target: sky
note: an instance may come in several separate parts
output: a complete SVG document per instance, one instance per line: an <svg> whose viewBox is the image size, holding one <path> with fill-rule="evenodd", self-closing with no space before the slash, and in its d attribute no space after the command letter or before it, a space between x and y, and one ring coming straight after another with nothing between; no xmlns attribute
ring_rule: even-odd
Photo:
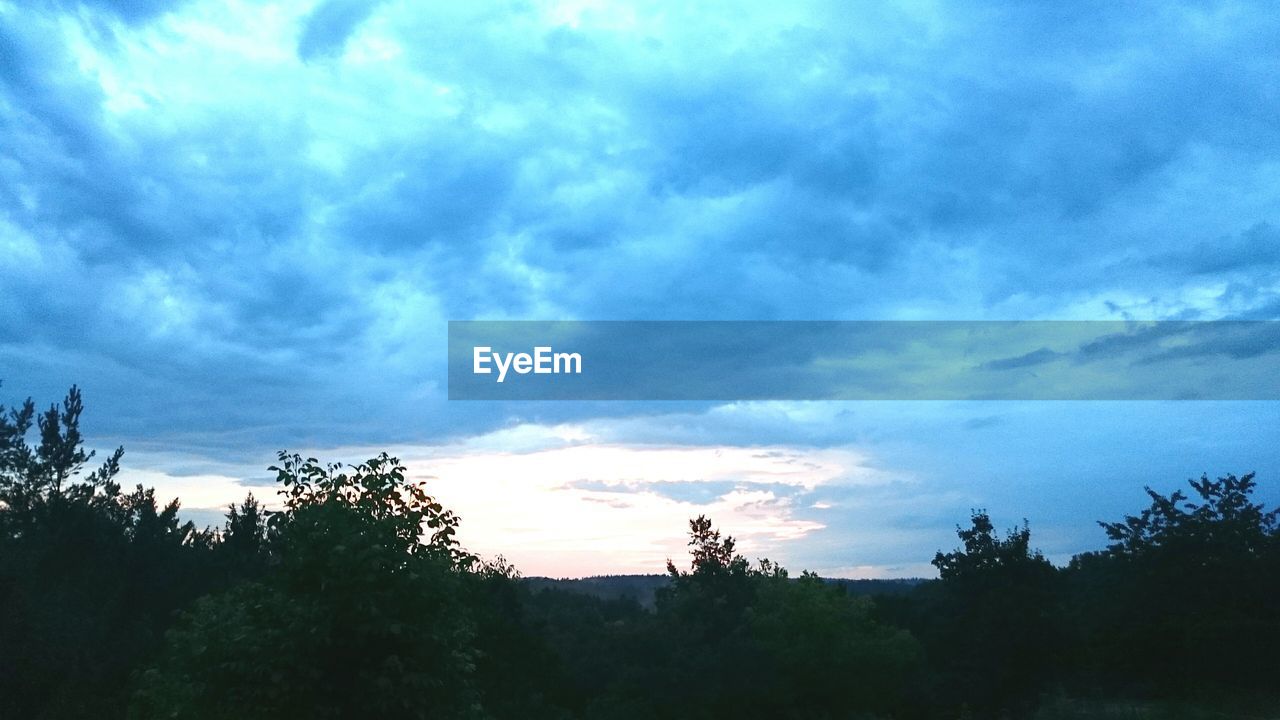
<svg viewBox="0 0 1280 720"><path fill-rule="evenodd" d="M57 400L73 382L84 390L89 445L126 448L123 478L181 498L187 518L218 525L222 508L248 493L274 499L270 466L280 448L351 462L389 450L462 518L461 541L483 555L503 554L528 576L662 571L665 558L683 556L686 519L706 512L748 554L840 577L930 576L933 552L951 549L972 508L986 508L1001 528L1029 521L1034 544L1057 562L1106 543L1098 522L1144 508L1144 484L1166 493L1193 477L1258 471L1261 499L1280 502L1278 402L462 402L446 400L447 320L1143 320L1280 319L1280 9L1267 2L902 3L308 2L0 1L0 403Z"/></svg>

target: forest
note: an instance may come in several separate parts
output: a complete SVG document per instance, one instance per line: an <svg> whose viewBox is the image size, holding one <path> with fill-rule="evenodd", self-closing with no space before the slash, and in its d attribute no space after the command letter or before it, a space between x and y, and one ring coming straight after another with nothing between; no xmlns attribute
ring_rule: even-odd
<svg viewBox="0 0 1280 720"><path fill-rule="evenodd" d="M282 451L275 459L280 509L268 512L252 495L228 509L222 527L202 529L180 519L178 500L163 504L152 489L119 485L123 449L99 459L83 447L81 392L74 386L63 401L40 411L32 399L0 410L0 718L474 718L510 719L997 718L1280 718L1280 613L1280 510L1255 501L1255 474L1208 476L1147 491L1151 503L1130 516L1100 520L1100 548L1056 567L1034 548L1029 524L1003 531L980 509L958 525L956 547L936 553L937 578L867 593L765 560L750 562L708 517L688 519L689 555L669 561L651 602L574 591L552 582L526 582L508 562L469 554L455 538L461 520L385 453L356 466L337 466Z"/></svg>

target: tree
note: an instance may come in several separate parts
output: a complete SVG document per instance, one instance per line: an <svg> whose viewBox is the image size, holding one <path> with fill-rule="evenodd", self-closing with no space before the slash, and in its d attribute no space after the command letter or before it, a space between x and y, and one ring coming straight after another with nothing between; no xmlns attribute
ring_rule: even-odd
<svg viewBox="0 0 1280 720"><path fill-rule="evenodd" d="M126 494L115 481L123 451L117 448L97 470L81 475L94 453L85 451L79 424L83 408L80 390L73 385L63 402L38 415L30 398L16 408L0 408L0 648L0 716L53 718L121 714L132 667L152 655L172 612L205 590L204 564L213 536L179 520L177 500L160 506L153 491L140 486Z"/></svg>
<svg viewBox="0 0 1280 720"><path fill-rule="evenodd" d="M971 525L968 529L957 526L957 535L964 547L945 554L939 551L932 562L943 581L961 584L973 584L983 588L1000 576L1012 578L1028 574L1040 574L1052 567L1039 550L1031 549L1029 525L1025 521L1020 528L1011 529L1003 539L998 536L986 510L975 510L971 517Z"/></svg>
<svg viewBox="0 0 1280 720"><path fill-rule="evenodd" d="M239 506L233 504L228 507L227 517L223 531L220 537L223 546L228 551L240 556L255 557L259 555L265 550L266 531L266 515L261 505L251 492Z"/></svg>
<svg viewBox="0 0 1280 720"><path fill-rule="evenodd" d="M64 485L76 477L96 452L85 452L79 426L83 406L81 392L73 384L60 408L54 404L37 417L33 400L28 397L19 408L7 408L0 404L0 503L15 519L35 506L63 496L65 491L78 499L103 489L110 496L111 482L118 472L124 448L118 448L103 465L80 482L64 489ZM38 428L39 443L33 447L28 440L33 424ZM10 527L10 532L18 532L18 528Z"/></svg>
<svg viewBox="0 0 1280 720"><path fill-rule="evenodd" d="M968 528L956 527L963 547L948 553L937 552L933 561L941 577L933 596L928 629L924 633L938 674L943 702L966 705L987 712L1028 713L1056 670L1064 644L1057 570L1030 543L1031 533L1026 521L1000 538L986 510L974 510Z"/></svg>
<svg viewBox="0 0 1280 720"><path fill-rule="evenodd" d="M870 598L849 596L843 587L832 585L809 571L792 580L784 572L762 572L759 578L760 587L749 618L750 633L764 663L750 694L756 717L805 719L890 716L906 704L920 654L918 644L908 632L884 625L874 618L874 603Z"/></svg>
<svg viewBox="0 0 1280 720"><path fill-rule="evenodd" d="M1280 620L1274 611L1275 598L1280 594L1280 508L1270 510L1251 498L1256 489L1255 474L1190 480L1191 496L1179 489L1166 496L1146 487L1150 505L1139 513L1114 522L1099 522L1111 543L1104 552L1083 554L1072 560L1073 585L1077 588L1083 652L1100 677L1128 678L1130 691L1157 693L1228 693L1265 687L1274 671L1273 653L1280 640Z"/></svg>
<svg viewBox="0 0 1280 720"><path fill-rule="evenodd" d="M754 566L737 553L734 538L721 534L704 515L689 522L690 570L682 571L668 560L670 586L658 592L656 632L668 641L656 663L663 669L648 685L662 688L663 705L648 714L684 718L832 718L891 711L898 706L918 650L910 635L875 622L870 600L849 597L841 587L831 586L810 572L792 580L783 566L763 558Z"/></svg>
<svg viewBox="0 0 1280 720"><path fill-rule="evenodd" d="M242 718L338 718L370 716L388 718L462 718L482 713L472 677L477 659L473 644L474 627L464 602L463 575L477 566L476 558L461 549L454 538L459 519L428 494L423 484L406 479L404 466L386 453L350 469L280 452L276 470L285 507L266 521L273 572L263 580L203 599L169 634L164 656L145 674L133 709L137 717Z"/></svg>
<svg viewBox="0 0 1280 720"><path fill-rule="evenodd" d="M689 520L690 571L680 571L669 558L666 567L672 584L658 592L657 604L670 614L679 615L692 637L711 642L722 640L742 625L742 614L749 605L756 589L750 564L745 558L737 554L734 537L722 535L705 515Z"/></svg>
<svg viewBox="0 0 1280 720"><path fill-rule="evenodd" d="M1107 551L1116 556L1138 557L1164 553L1178 554L1189 553L1202 563L1217 564L1232 560L1259 557L1273 550L1275 537L1280 521L1280 507L1268 511L1262 503L1252 503L1251 497L1256 488L1255 472L1238 478L1231 474L1213 481L1203 474L1201 479L1188 481L1198 498L1198 502L1189 501L1185 493L1178 489L1166 497L1148 487L1144 490L1151 499L1151 505L1137 516L1128 516L1121 522L1098 522L1112 542Z"/></svg>
<svg viewBox="0 0 1280 720"><path fill-rule="evenodd" d="M735 551L735 540L730 536L721 537L721 533L713 527L711 520L704 515L689 520L690 530L690 538L689 543L691 558L692 574L711 575L718 574L745 575L749 568L749 563ZM682 575L675 567L672 561L668 560L667 566L668 572L677 581Z"/></svg>

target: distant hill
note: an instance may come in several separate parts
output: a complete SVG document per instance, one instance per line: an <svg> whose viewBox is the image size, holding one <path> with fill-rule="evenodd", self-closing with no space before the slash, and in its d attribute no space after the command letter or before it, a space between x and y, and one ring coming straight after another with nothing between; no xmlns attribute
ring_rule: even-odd
<svg viewBox="0 0 1280 720"><path fill-rule="evenodd" d="M930 582L930 580L923 578L879 579L858 579L824 578L825 582L843 586L850 595L860 596L879 595L891 595L904 594L923 583Z"/></svg>
<svg viewBox="0 0 1280 720"><path fill-rule="evenodd" d="M552 589L580 593L606 600L633 600L645 608L653 608L656 590L669 584L668 576L661 574L649 574L647 575L610 575L571 579L559 579L543 577L523 577L523 582L535 592L545 589Z"/></svg>
<svg viewBox="0 0 1280 720"><path fill-rule="evenodd" d="M535 592L545 589L553 589L580 593L606 600L633 600L643 607L649 608L653 607L657 590L668 585L670 579L664 574L645 574L641 575L609 575L570 579L564 578L560 579L536 576L523 578L523 583ZM904 594L927 580L920 578L896 579L855 579L827 578L826 582L842 586L851 596Z"/></svg>

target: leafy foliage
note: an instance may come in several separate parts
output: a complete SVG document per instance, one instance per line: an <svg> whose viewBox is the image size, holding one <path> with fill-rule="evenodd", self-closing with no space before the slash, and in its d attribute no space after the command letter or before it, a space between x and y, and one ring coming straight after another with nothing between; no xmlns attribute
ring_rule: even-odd
<svg viewBox="0 0 1280 720"><path fill-rule="evenodd" d="M85 451L79 426L82 409L81 392L73 386L62 403L38 415L30 398L16 408L0 409L0 717L57 717L123 714L130 671L157 648L171 612L205 591L208 567L202 561L213 536L179 520L177 500L160 507L152 491L139 487L126 494L115 481L123 451L118 449L95 471L80 475L94 453Z"/></svg>
<svg viewBox="0 0 1280 720"><path fill-rule="evenodd" d="M690 571L681 571L669 560L670 587L659 591L655 621L658 634L670 641L658 649L657 665L664 670L648 681L663 688L663 701L649 711L661 717L708 718L822 718L885 711L899 704L919 650L909 635L875 621L869 599L849 597L842 587L830 585L809 572L792 581L784 567L765 559L753 566L737 552L734 539L717 531L707 517L701 516L690 521Z"/></svg>
<svg viewBox="0 0 1280 720"><path fill-rule="evenodd" d="M1164 553L1178 555L1189 553L1206 562L1218 563L1233 558L1257 557L1273 550L1275 537L1280 518L1280 508L1267 511L1262 504L1251 502L1251 495L1256 488L1255 475L1250 473L1238 478L1231 474L1213 481L1206 476L1188 482L1198 498L1197 502L1190 501L1180 489L1165 497L1148 487L1145 491L1151 499L1151 506L1135 516L1128 516L1121 522L1100 522L1112 544L1107 551L1116 556L1141 557Z"/></svg>
<svg viewBox="0 0 1280 720"><path fill-rule="evenodd" d="M1030 710L1055 673L1065 642L1060 605L1061 584L1058 571L1031 544L1031 533L1027 522L1000 537L986 510L974 510L968 527L956 527L962 547L948 553L938 552L932 562L939 569L940 581L921 590L914 615L905 621L924 641L933 671L930 678L934 703L952 710L963 707L991 714L1021 714Z"/></svg>
<svg viewBox="0 0 1280 720"><path fill-rule="evenodd" d="M1207 476L1189 482L1194 500L1180 489L1166 496L1148 489L1149 507L1118 522L1100 522L1112 544L1104 552L1079 555L1071 563L1081 643L1085 657L1103 677L1125 678L1129 685L1146 692L1183 691L1210 692L1215 688L1250 687L1265 683L1275 670L1274 651L1280 643L1280 618L1275 611L1275 598L1280 596L1280 534L1276 525L1280 509L1269 510L1251 499L1256 487L1253 473L1210 480Z"/></svg>
<svg viewBox="0 0 1280 720"><path fill-rule="evenodd" d="M870 598L804 571L797 579L769 559L752 563L703 515L689 521L689 565L670 562L650 608L626 597L592 597L525 582L506 560L482 561L458 544L459 520L386 453L351 468L281 452L274 467L281 495L273 511L251 496L230 507L220 531L199 530L180 519L178 501L161 504L150 489L120 490L120 449L87 474L93 455L82 446L80 392L74 386L62 403L38 414L32 400L0 411L0 717L271 718L711 718L1030 717L1080 716L1078 708L1133 708L1108 698L1158 698L1165 709L1193 702L1208 707L1274 707L1274 648L1280 645L1280 511L1254 501L1255 476L1202 477L1168 496L1148 490L1149 508L1102 526L1110 545L1058 569L1033 547L1028 523L999 534L984 510L956 529L961 547L934 555L939 580L896 586Z"/></svg>
<svg viewBox="0 0 1280 720"><path fill-rule="evenodd" d="M171 632L167 652L145 676L136 707L138 717L230 718L251 717L346 718L365 713L384 718L455 718L481 714L471 678L475 666L474 629L463 604L460 575L476 562L453 539L458 519L427 494L421 483L407 482L400 462L383 454L349 470L281 452L276 470L285 509L268 517L268 536L274 571L267 582L249 584L201 601Z"/></svg>

